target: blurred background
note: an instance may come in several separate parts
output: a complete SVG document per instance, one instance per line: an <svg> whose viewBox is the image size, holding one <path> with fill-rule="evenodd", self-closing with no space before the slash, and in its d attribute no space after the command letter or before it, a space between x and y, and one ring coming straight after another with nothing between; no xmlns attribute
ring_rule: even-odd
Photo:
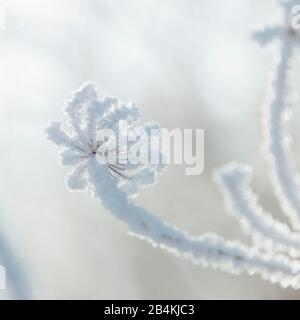
<svg viewBox="0 0 300 320"><path fill-rule="evenodd" d="M205 232L216 232L229 239L239 239L245 243L251 242L240 230L238 223L226 213L220 192L212 177L215 169L235 159L254 167L253 188L259 194L261 205L284 222L276 199L272 192L260 146L260 112L272 65L272 54L261 50L250 38L252 31L257 25L280 21L278 0L163 0L42 0L0 0L0 5L6 10L6 29L0 31L0 165L0 262L9 271L7 291L0 291L0 298L77 299L299 299L300 293L293 290L284 290L255 277L244 275L237 277L192 264L127 235L125 225L117 221L88 193L70 193L64 186L65 169L59 166L56 148L44 138L42 131L50 120L63 120L62 108L64 99L84 81L94 81L98 86L100 94L117 96L125 101L134 100L141 108L144 120L157 120L166 128L205 128L205 172L200 176L184 176L184 167L172 166L154 187L143 190L136 201L155 214L195 235ZM294 116L291 125L294 140L293 151L300 167L299 108L294 105ZM295 57L294 66L296 82L296 90L300 93L300 71L299 57Z"/></svg>

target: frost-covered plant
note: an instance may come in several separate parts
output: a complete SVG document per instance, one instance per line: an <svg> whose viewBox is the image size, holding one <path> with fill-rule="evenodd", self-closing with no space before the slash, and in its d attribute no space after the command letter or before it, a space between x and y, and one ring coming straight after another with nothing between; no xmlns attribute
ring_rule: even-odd
<svg viewBox="0 0 300 320"><path fill-rule="evenodd" d="M121 121L124 125L119 128L119 135L131 134L136 135L145 130L149 132L153 129L159 132L160 125L152 121L141 126L139 108L131 103L126 104L115 98L99 98L94 84L84 84L79 90L73 93L71 99L66 103L65 113L71 128L66 132L60 123L54 122L46 130L47 137L62 149L62 164L74 168L67 180L67 185L72 190L81 190L90 189L97 199L118 219L126 223L130 234L147 241L166 250L190 259L194 262L234 273L246 272L250 274L259 274L262 278L286 287L300 288L300 263L292 258L300 253L300 234L276 220L259 206L256 196L249 186L251 168L239 164L233 163L218 171L217 180L221 186L230 210L240 221L244 230L254 238L254 244L251 248L236 241L227 241L218 235L206 234L196 237L190 236L185 232L163 221L143 208L136 205L132 197L143 187L154 184L165 167L161 164L130 164L126 159L131 156L130 152L122 146L114 144L114 157L109 151L112 135L108 134L100 139L100 133L104 130L116 130L116 124ZM289 86L288 75L293 46L298 40L298 33L290 28L290 13L295 1L282 1L286 24L280 27L266 27L255 33L255 37L262 45L276 36L280 39L280 52L269 92L269 99L265 106L264 135L266 155L273 187L285 213L290 217L294 228L300 226L300 195L294 167L286 140L287 134L284 122L289 105L287 97ZM143 142L147 150L151 146L146 138Z"/></svg>
<svg viewBox="0 0 300 320"><path fill-rule="evenodd" d="M150 141L143 137L144 133L153 131L160 132L160 125L155 122L148 122L142 126L139 125L140 117L139 108L132 103L126 104L115 98L106 97L99 101L95 85L86 83L78 91L74 92L71 98L66 104L65 112L73 131L69 136L61 127L60 122L53 122L46 131L50 139L64 150L61 153L61 163L66 166L75 167L66 180L68 189L80 191L86 188L91 179L90 171L95 167L102 169L103 175L100 180L107 191L106 185L113 181L120 190L124 190L127 196L133 197L140 188L155 183L157 176L163 172L164 164L140 163L134 164L133 157L135 156L133 151L139 149L144 150L150 148ZM125 141L121 146L115 140L115 134L118 130L119 141ZM136 137L141 136L141 140L135 141L127 137ZM127 161L129 157L131 161Z"/></svg>

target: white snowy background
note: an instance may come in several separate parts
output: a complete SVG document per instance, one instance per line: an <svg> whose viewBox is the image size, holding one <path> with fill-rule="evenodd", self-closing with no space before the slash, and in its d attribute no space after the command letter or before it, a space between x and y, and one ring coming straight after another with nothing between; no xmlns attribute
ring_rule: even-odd
<svg viewBox="0 0 300 320"><path fill-rule="evenodd" d="M96 83L101 94L117 96L125 101L133 100L142 107L143 120L157 120L166 128L204 128L206 134L205 157L205 173L197 177L184 176L184 167L172 166L153 188L143 190L137 200L145 208L195 235L208 231L217 232L229 239L238 238L249 244L249 239L242 235L238 223L226 213L218 186L211 180L215 169L233 160L238 160L254 167L254 189L260 196L261 204L283 221L277 201L271 189L260 147L260 112L270 71L272 56L261 51L250 39L251 31L258 25L280 20L277 0L163 0L23 0L1 0L0 4L6 11L6 30L0 30L0 169L0 233L12 250L18 265L28 282L28 296L35 298L58 299L222 299L300 299L300 293L293 290L284 290L259 278L245 275L237 277L194 265L127 235L125 226L118 222L87 193L70 193L64 186L65 170L59 166L56 149L41 134L50 119L63 120L62 106L65 98L84 81L90 80ZM300 166L299 112L298 103L294 107L292 130L294 138L293 150ZM300 59L296 57L294 62L296 87L300 93ZM1 298L13 297L9 289L0 293Z"/></svg>

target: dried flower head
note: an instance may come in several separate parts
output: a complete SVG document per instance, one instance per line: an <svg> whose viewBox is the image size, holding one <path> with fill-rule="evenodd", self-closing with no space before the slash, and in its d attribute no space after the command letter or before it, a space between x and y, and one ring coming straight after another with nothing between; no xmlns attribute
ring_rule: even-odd
<svg viewBox="0 0 300 320"><path fill-rule="evenodd" d="M155 151L158 155L158 159L162 159L159 149L151 150L151 142L154 132L159 139L161 132L159 123L153 122L148 122L143 126L139 126L140 118L139 108L133 103L124 103L118 99L110 97L98 98L97 90L95 84L85 83L79 90L75 91L65 105L65 112L70 128L70 133L67 133L59 122L52 122L46 130L47 138L62 148L61 157L61 163L66 166L74 166L73 170L67 178L67 187L72 190L83 190L87 187L88 164L92 164L91 160L101 165L103 170L107 170L110 175L116 182L119 188L130 196L136 195L140 188L155 183L158 176L163 172L164 166L161 160L153 164L149 159L149 155ZM146 156L146 161L139 161L145 158Z"/></svg>

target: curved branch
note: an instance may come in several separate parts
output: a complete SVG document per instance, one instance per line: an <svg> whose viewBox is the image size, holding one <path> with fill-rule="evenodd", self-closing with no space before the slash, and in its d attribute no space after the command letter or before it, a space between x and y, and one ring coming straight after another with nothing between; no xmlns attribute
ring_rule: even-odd
<svg viewBox="0 0 300 320"><path fill-rule="evenodd" d="M217 171L216 179L220 186L225 199L227 203L228 211L236 217L240 223L244 231L253 238L258 247L263 247L267 249L271 249L281 251L285 251L289 253L293 256L299 256L300 252L300 235L291 231L288 226L274 219L269 213L265 212L258 203L257 197L251 189L249 185L251 180L251 168L246 166L235 163L233 163Z"/></svg>
<svg viewBox="0 0 300 320"><path fill-rule="evenodd" d="M88 164L89 182L95 196L109 212L128 226L130 234L150 242L153 246L157 246L175 254L180 255L204 266L211 266L232 273L239 274L243 272L250 274L259 274L262 278L270 281L279 283L285 287L290 286L294 288L300 288L300 267L297 263L290 260L284 256L272 256L258 252L256 249L245 246L237 242L226 241L222 238L216 235L206 234L199 237L191 237L184 232L164 222L142 208L129 201L127 195L118 189L113 177L97 163L95 159L91 159Z"/></svg>
<svg viewBox="0 0 300 320"><path fill-rule="evenodd" d="M264 147L266 155L266 160L269 166L269 172L273 188L282 208L283 212L289 217L294 228L300 230L300 197L299 176L296 170L295 162L291 156L289 145L291 139L287 130L286 125L289 109L289 99L288 94L290 83L289 85L290 62L292 55L292 39L286 39L282 44L282 49L278 63L277 69L273 77L273 81L269 93L269 101L266 105L264 117Z"/></svg>

